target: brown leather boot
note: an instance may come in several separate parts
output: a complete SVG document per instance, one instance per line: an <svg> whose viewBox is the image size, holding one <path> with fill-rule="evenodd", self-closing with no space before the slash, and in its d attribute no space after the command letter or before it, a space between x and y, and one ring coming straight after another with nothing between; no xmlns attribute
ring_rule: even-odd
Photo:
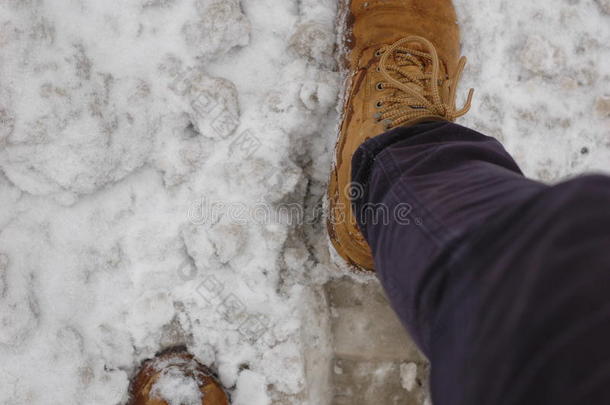
<svg viewBox="0 0 610 405"><path fill-rule="evenodd" d="M467 112L472 98L472 89L464 108L457 110L455 104L456 87L465 63L465 58L460 58L459 29L454 8L450 0L347 0L343 11L346 27L343 40L344 63L347 74L346 90L343 100L343 119L335 151L335 161L331 173L328 192L329 207L328 228L330 238L338 254L355 269L374 271L373 259L370 248L360 232L351 208L350 194L358 194L360 186L351 184L351 159L357 148L366 140L397 126L406 126L426 121L441 120L451 121Z"/></svg>
<svg viewBox="0 0 610 405"><path fill-rule="evenodd" d="M176 403L186 404L217 405L228 405L229 403L227 395L209 369L200 363L183 348L168 350L158 355L153 359L145 361L137 374L132 381L130 388L130 399L127 405L168 405Z"/></svg>

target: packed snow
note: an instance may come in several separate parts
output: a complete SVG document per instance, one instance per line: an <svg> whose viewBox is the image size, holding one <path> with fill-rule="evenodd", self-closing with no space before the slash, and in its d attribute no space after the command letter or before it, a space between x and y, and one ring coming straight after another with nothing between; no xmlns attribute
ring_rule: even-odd
<svg viewBox="0 0 610 405"><path fill-rule="evenodd" d="M342 80L335 59L337 0L1 0L0 5L0 341L0 404L124 404L130 379L141 362L165 347L185 344L196 357L216 371L236 404L328 404L332 403L332 320L322 287L328 279L342 274L331 261L323 221L323 197L338 120L338 96ZM461 89L476 88L474 109L460 122L503 140L528 175L549 182L591 170L610 170L610 3L606 0L456 0L465 53L469 61ZM413 387L416 369L401 369L405 388ZM161 394L177 388L176 378L157 388Z"/></svg>
<svg viewBox="0 0 610 405"><path fill-rule="evenodd" d="M160 399L164 401L169 405L201 405L202 397L198 381L193 377L187 375L177 368L169 368L168 370L164 370L157 381L152 385L150 393L151 398Z"/></svg>

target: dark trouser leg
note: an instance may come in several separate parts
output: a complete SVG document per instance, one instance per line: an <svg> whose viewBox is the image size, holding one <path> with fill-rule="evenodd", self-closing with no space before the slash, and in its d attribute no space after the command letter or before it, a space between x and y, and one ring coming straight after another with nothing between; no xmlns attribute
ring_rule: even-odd
<svg viewBox="0 0 610 405"><path fill-rule="evenodd" d="M431 384L434 405L610 404L610 178L602 176L581 177L552 187L524 178L513 160L497 141L455 124L430 123L408 128L400 128L366 142L354 156L353 182L364 185L363 194L356 202L356 209L361 215L361 228L372 248L379 277L394 308L432 364ZM389 214L387 222L379 212L384 209Z"/></svg>

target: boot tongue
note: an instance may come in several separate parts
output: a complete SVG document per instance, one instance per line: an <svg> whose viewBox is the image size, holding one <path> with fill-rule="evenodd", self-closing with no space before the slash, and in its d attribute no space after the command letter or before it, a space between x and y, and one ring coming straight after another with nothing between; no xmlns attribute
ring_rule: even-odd
<svg viewBox="0 0 610 405"><path fill-rule="evenodd" d="M393 64L399 65L401 70L415 76L421 75L422 71L420 67L416 65L412 65L408 64L400 65L405 59L401 56L406 56L405 52L396 51L393 55L390 55L389 62ZM424 87L412 82L403 82L405 77L401 73L391 72L390 76L395 79L401 81L403 84L419 94L423 95L425 89ZM412 55L424 65L424 69L423 73L432 73L432 64L430 60L416 55ZM403 46L410 50L425 52L430 52L418 43L408 43ZM441 60L439 68L439 78L444 80L446 77L446 69ZM439 84L439 89L443 100L446 99L445 89ZM394 89L392 92L392 96L397 96L400 90ZM430 83L426 83L428 86Z"/></svg>
<svg viewBox="0 0 610 405"><path fill-rule="evenodd" d="M400 55L406 55L403 53L396 52L388 58L389 63L397 65L403 71L408 73L413 76L420 76L422 72L419 66L408 64L400 64L404 62L404 58L400 57ZM423 94L424 88L413 82L404 82L405 76L400 73L394 72L389 72L390 76L416 92L419 94ZM420 44L408 44L409 49L421 50ZM401 91L397 89L393 89L392 96L397 96ZM418 58L420 60L424 58Z"/></svg>

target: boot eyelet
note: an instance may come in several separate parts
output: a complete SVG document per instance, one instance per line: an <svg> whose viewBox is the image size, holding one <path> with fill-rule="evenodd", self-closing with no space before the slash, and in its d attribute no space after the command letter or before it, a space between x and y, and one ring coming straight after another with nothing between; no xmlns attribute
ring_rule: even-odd
<svg viewBox="0 0 610 405"><path fill-rule="evenodd" d="M382 49L378 49L375 53L375 57L381 57L383 55L384 51Z"/></svg>
<svg viewBox="0 0 610 405"><path fill-rule="evenodd" d="M378 82L375 87L376 87L377 90L381 91L385 88L384 87L382 82Z"/></svg>
<svg viewBox="0 0 610 405"><path fill-rule="evenodd" d="M375 70L375 71L379 73L380 71L381 73L381 70L379 66L377 66Z"/></svg>
<svg viewBox="0 0 610 405"><path fill-rule="evenodd" d="M375 107L378 108L382 108L383 104L383 102L382 101L378 101L375 103Z"/></svg>

